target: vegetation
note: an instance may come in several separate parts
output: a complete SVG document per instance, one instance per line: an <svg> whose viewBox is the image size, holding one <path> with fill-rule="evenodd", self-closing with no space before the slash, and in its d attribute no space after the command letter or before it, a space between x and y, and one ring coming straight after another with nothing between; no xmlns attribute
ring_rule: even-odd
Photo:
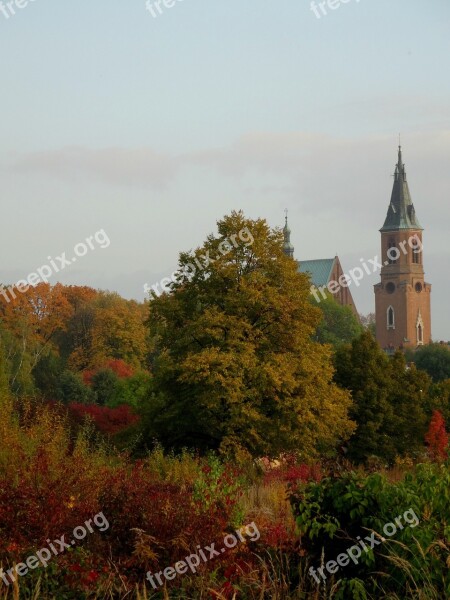
<svg viewBox="0 0 450 600"><path fill-rule="evenodd" d="M215 449L237 456L277 456L280 452L301 448L305 455L312 455L320 449L327 451L352 432L354 426L346 415L351 397L334 383L330 349L312 340L321 313L309 301L309 283L306 275L299 273L295 262L282 253L282 232L270 230L265 221L249 221L239 212L218 221L218 236L211 236L192 254L180 254L178 283L172 284L173 293L153 298L150 308L150 333L155 339L154 384L161 397L150 415L149 433L159 437L166 447L178 449L195 444L200 450ZM188 265L203 256L215 257L192 277L187 274ZM234 233L243 231L247 233L232 246L229 241ZM220 256L220 249L230 243L227 254Z"/></svg>
<svg viewBox="0 0 450 600"><path fill-rule="evenodd" d="M218 221L218 231L194 251L180 253L178 276L168 292L143 304L86 287L39 284L8 302L0 296L0 571L0 600L180 599L257 600L331 599L436 600L450 596L448 561L450 541L448 431L450 420L450 372L446 369L449 350L439 344L419 349L408 366L402 353L388 358L373 340L371 315L362 324L330 297L318 306L311 302L307 275L299 273L295 262L282 253L282 234L262 220L250 220L238 211ZM248 537L198 568L156 588L145 578L146 571L159 572L212 543L223 545L224 537L251 522L258 530L258 536ZM63 535L69 540L74 529L101 512L111 527L93 533L7 586L1 575ZM380 536L385 524L409 514L409 520L391 536L318 583L309 569L319 569L367 536Z"/></svg>
<svg viewBox="0 0 450 600"><path fill-rule="evenodd" d="M441 382L447 379L450 379L450 351L448 345L435 343L427 346L420 347L413 355L413 359L418 369L421 369L429 374L435 382Z"/></svg>
<svg viewBox="0 0 450 600"><path fill-rule="evenodd" d="M323 344L331 344L335 349L347 343L350 343L363 332L363 326L350 307L340 305L331 294L327 292L327 297L321 300L319 307L323 314L322 319L317 328L316 333L318 341Z"/></svg>

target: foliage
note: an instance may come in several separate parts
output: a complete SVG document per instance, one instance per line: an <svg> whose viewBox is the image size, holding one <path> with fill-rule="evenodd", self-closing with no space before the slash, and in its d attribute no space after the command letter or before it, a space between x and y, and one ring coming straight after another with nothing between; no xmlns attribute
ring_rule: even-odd
<svg viewBox="0 0 450 600"><path fill-rule="evenodd" d="M336 383L351 392L353 400L350 416L358 425L349 445L349 458L361 463L373 455L391 463L397 455L420 453L423 448L423 438L426 427L426 408L428 401L429 378L425 374L413 369L407 370L404 358L399 352L392 358L387 357L380 348L370 332L366 331L350 345L338 349L335 358L336 371L335 376Z"/></svg>
<svg viewBox="0 0 450 600"><path fill-rule="evenodd" d="M107 405L114 396L117 390L119 379L115 372L108 368L99 370L91 377L91 387L96 397L97 403L103 406Z"/></svg>
<svg viewBox="0 0 450 600"><path fill-rule="evenodd" d="M47 539L59 539L64 533L69 540L72 530L102 511L111 527L103 533L96 530L77 545L77 551L68 550L52 560L47 573L51 573L52 585L42 582L47 592L52 588L58 598L83 598L88 589L92 592L102 581L110 592L130 594L136 583L140 584L147 569L160 570L193 552L197 544L205 545L221 538L229 523L238 498L233 469L216 461L221 477L211 486L218 499L211 495L207 503L198 500L198 489L194 492L195 481L208 481L205 469L212 463L190 455L165 457L158 448L145 460L131 463L126 456L108 453L104 446L96 444L89 428L80 430L75 440L71 438L69 426L63 415L49 406L22 402L18 411L10 400L2 399L1 404L2 418L0 428L0 562L5 567L21 561L38 549L48 546ZM21 587L33 586L45 570L37 569L35 579L22 578ZM217 563L204 567L212 570L217 568ZM102 413L107 409L96 407ZM65 596L66 590L74 594Z"/></svg>
<svg viewBox="0 0 450 600"><path fill-rule="evenodd" d="M449 437L446 431L444 418L439 411L434 411L432 417L425 439L427 443L430 456L434 461L445 460L448 456Z"/></svg>
<svg viewBox="0 0 450 600"><path fill-rule="evenodd" d="M363 327L349 306L343 306L338 303L332 295L328 293L326 298L321 300L319 307L323 314L323 317L316 330L317 342L330 344L335 348L350 342L362 333ZM312 300L313 304L316 301Z"/></svg>
<svg viewBox="0 0 450 600"><path fill-rule="evenodd" d="M128 378L134 375L134 369L124 361L121 359L112 359L107 361L105 365L101 368L87 370L83 372L83 380L86 385L90 385L92 382L92 378L99 370L104 369L108 369L114 372L116 376L120 379Z"/></svg>
<svg viewBox="0 0 450 600"><path fill-rule="evenodd" d="M407 597L445 598L450 594L450 576L447 564L449 547L450 497L450 465L421 464L400 482L390 483L379 474L367 476L350 473L338 479L328 477L317 483L311 483L291 493L291 501L299 530L303 536L303 546L310 556L311 564L317 567L333 560L373 532L379 544L366 544L368 551L362 551L357 563L350 561L347 566L340 568L336 576L329 575L323 591L334 589L333 598L340 599L383 597ZM382 530L387 523L394 523L395 533L389 538L387 532L393 529ZM356 587L361 595L356 597L351 589ZM316 585L311 577L312 586Z"/></svg>
<svg viewBox="0 0 450 600"><path fill-rule="evenodd" d="M234 212L218 222L218 236L210 235L202 246L191 253L180 253L177 281L172 284L171 292L152 299L150 305L150 336L156 340L154 364L154 391L160 395L162 406L148 417L147 437L157 436L169 448L196 447L203 451L214 449L243 458L252 455L275 455L285 450L301 448L305 455L334 448L340 439L348 437L354 427L347 417L350 396L333 383L330 350L312 339L321 312L310 304L308 277L299 273L295 262L282 253L282 231L270 229L264 220L249 221L241 213ZM204 267L189 275L189 266L195 259L204 261Z"/></svg>
<svg viewBox="0 0 450 600"><path fill-rule="evenodd" d="M69 370L64 370L56 383L56 399L61 400L64 404L68 404L72 402L83 403L87 404L95 401L96 397L90 388L84 384L81 376Z"/></svg>
<svg viewBox="0 0 450 600"><path fill-rule="evenodd" d="M360 314L359 316L361 325L366 329L371 332L374 337L375 337L376 333L376 317L375 313L370 313L366 315Z"/></svg>
<svg viewBox="0 0 450 600"><path fill-rule="evenodd" d="M122 431L134 425L139 421L139 417L133 413L128 405L122 405L115 408L110 408L102 406L72 403L68 406L70 418L76 423L81 424L85 421L86 417L90 418L101 433L113 435Z"/></svg>
<svg viewBox="0 0 450 600"><path fill-rule="evenodd" d="M425 371L431 376L434 382L440 382L447 379L450 379L450 351L447 345L437 343L433 343L419 348L414 355L414 361L418 369Z"/></svg>

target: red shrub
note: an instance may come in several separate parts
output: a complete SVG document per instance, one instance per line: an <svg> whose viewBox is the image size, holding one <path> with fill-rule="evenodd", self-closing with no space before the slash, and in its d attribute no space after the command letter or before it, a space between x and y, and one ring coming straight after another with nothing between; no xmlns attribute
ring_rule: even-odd
<svg viewBox="0 0 450 600"><path fill-rule="evenodd" d="M432 417L427 434L426 434L425 439L428 445L428 451L432 460L445 460L448 455L448 450L449 438L447 432L446 433L445 421L440 411L434 411Z"/></svg>
<svg viewBox="0 0 450 600"><path fill-rule="evenodd" d="M121 359L111 359L102 366L98 368L84 371L82 375L85 385L91 385L92 381L92 377L99 371L103 369L110 369L120 378L127 378L133 376L135 373L134 369L124 361Z"/></svg>
<svg viewBox="0 0 450 600"><path fill-rule="evenodd" d="M77 423L82 425L87 415L92 418L93 422L100 432L113 435L122 431L135 424L139 421L139 417L133 413L130 405L123 405L113 408L94 405L87 405L75 403L71 403L68 407L70 417Z"/></svg>

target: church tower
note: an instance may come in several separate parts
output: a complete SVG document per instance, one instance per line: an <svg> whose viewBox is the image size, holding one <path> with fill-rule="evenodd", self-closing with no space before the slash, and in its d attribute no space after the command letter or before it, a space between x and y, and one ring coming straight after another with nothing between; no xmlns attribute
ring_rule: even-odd
<svg viewBox="0 0 450 600"><path fill-rule="evenodd" d="M402 149L399 145L398 160L395 170L392 194L385 222L381 230L381 282L375 285L376 325L376 338L382 348L389 352L402 348L414 348L431 342L431 316L430 301L431 285L425 282L424 277L422 236L423 230L417 218L410 194L404 165L402 161Z"/></svg>
<svg viewBox="0 0 450 600"><path fill-rule="evenodd" d="M285 224L285 225L283 229L283 234L284 238L283 249L284 254L285 254L290 257L293 258L294 254L294 248L290 240L291 232L291 231L288 225L288 218L287 211L286 209Z"/></svg>

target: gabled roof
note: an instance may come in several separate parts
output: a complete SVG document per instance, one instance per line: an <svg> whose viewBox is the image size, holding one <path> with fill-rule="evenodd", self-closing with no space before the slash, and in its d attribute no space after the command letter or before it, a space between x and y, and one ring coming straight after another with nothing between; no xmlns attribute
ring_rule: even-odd
<svg viewBox="0 0 450 600"><path fill-rule="evenodd" d="M416 216L414 206L412 202L406 177L405 166L402 161L402 153L401 146L399 146L398 157L398 162L395 170L393 187L390 204L384 224L380 231L396 231L406 229L423 230Z"/></svg>
<svg viewBox="0 0 450 600"><path fill-rule="evenodd" d="M330 259L319 259L303 261L298 261L298 268L300 272L310 274L312 284L317 287L327 286L331 276L335 260L335 257Z"/></svg>

